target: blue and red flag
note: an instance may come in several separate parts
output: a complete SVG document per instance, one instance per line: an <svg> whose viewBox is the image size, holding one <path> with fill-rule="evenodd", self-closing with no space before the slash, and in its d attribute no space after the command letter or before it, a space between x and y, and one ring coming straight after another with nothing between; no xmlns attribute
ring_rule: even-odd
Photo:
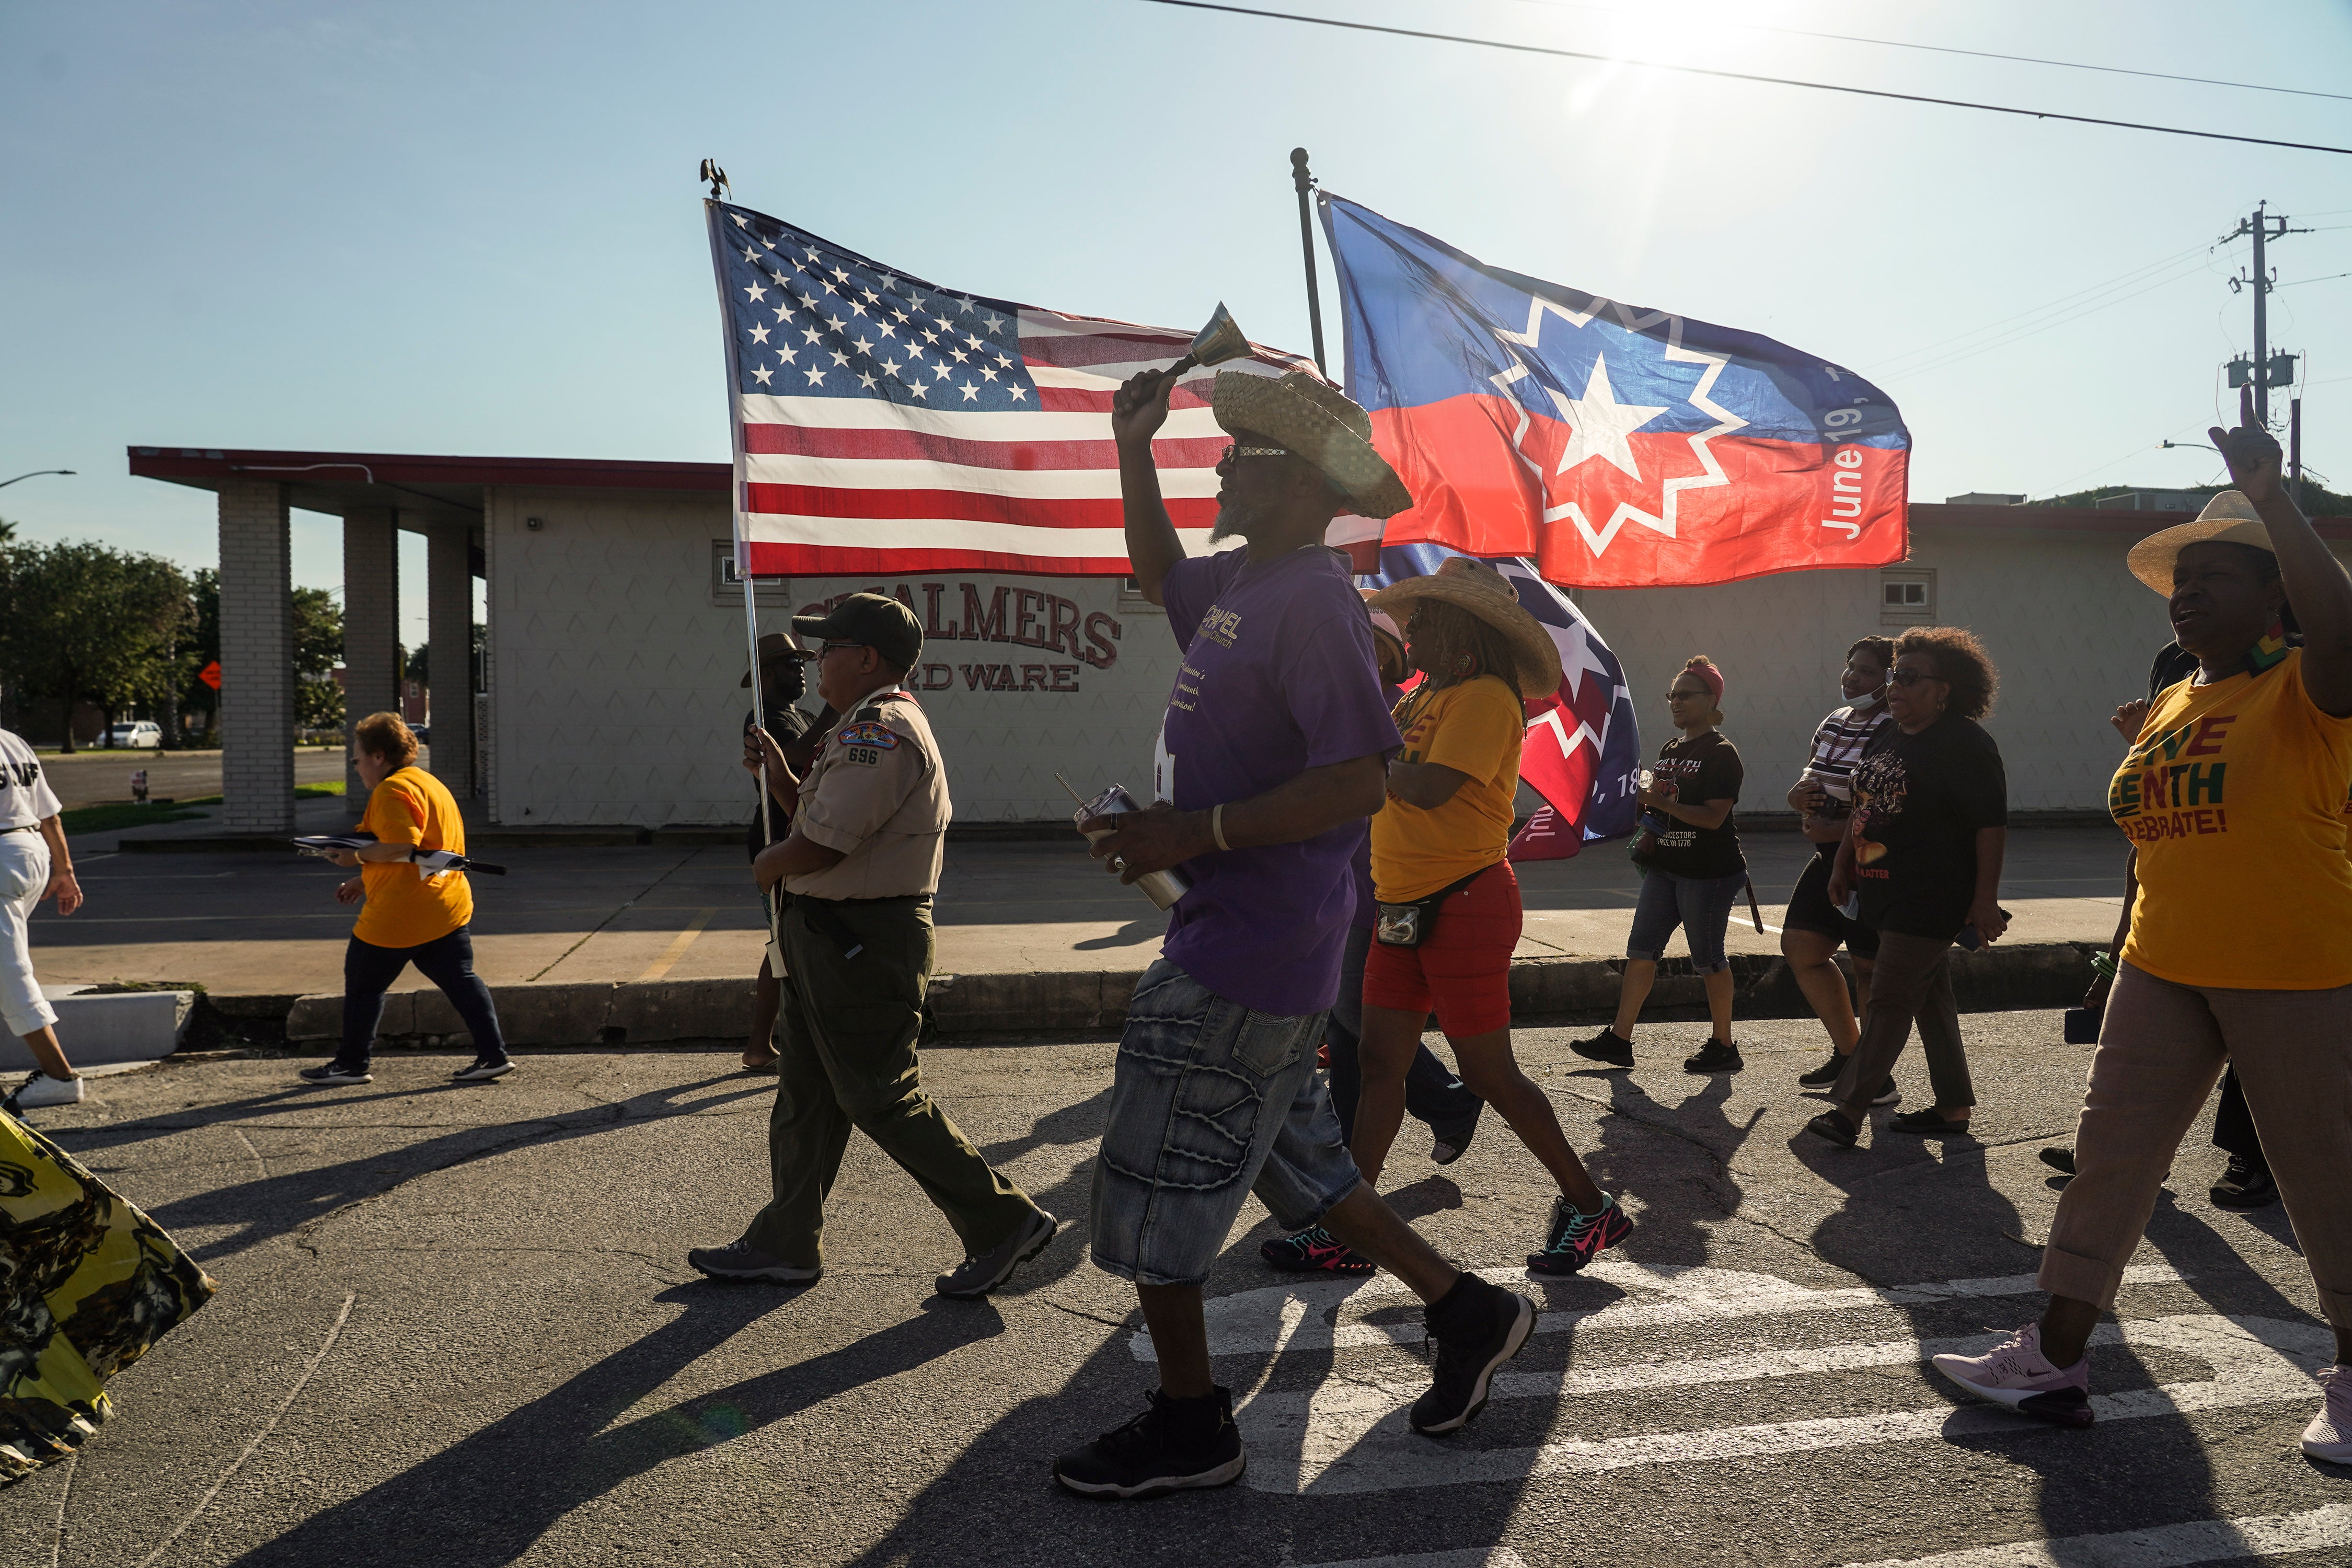
<svg viewBox="0 0 2352 1568"><path fill-rule="evenodd" d="M1791 569L1875 567L1905 558L1908 434L1891 398L1850 371L1761 336L1608 300L1488 266L1440 241L1335 195L1318 197L1344 302L1348 393L1370 412L1377 444L1415 497L1415 506L1388 521L1386 544L1431 542L1485 558L1528 557L1551 583L1600 587L1716 584Z"/></svg>
<svg viewBox="0 0 2352 1568"><path fill-rule="evenodd" d="M1556 692L1526 700L1528 727L1521 753L1520 778L1547 802L1514 839L1509 852L1514 860L1573 857L1584 841L1618 837L1633 830L1637 810L1634 790L1642 752L1634 707L1618 659L1577 606L1523 559L1501 558L1490 562L1512 585L1521 605L1541 624L1559 650L1564 679ZM1435 572L1444 558L1462 552L1433 544L1391 545L1380 550L1378 572L1359 578L1362 586L1374 587Z"/></svg>

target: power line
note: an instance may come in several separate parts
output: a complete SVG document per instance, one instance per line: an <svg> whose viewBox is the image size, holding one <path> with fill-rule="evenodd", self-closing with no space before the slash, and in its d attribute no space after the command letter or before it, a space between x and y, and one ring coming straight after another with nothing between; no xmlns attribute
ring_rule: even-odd
<svg viewBox="0 0 2352 1568"><path fill-rule="evenodd" d="M2167 286L2197 276L2194 268L2174 273L2132 291L2089 305L2055 319L2019 329L1989 342L1935 359L1929 363L1895 374L1909 376L1917 376L2075 321Z"/></svg>
<svg viewBox="0 0 2352 1568"><path fill-rule="evenodd" d="M1874 38L1758 24L1732 22L1726 25L1747 30L1872 46L2142 78L2153 79L2352 101L2352 95L2152 71L1896 40ZM1580 4L1576 0L1519 0L1523 4L1538 4L1556 8L1574 9L1626 18L1630 13L1606 6Z"/></svg>
<svg viewBox="0 0 2352 1568"><path fill-rule="evenodd" d="M1182 8L1223 13L1403 37L1764 84L1785 86L1918 103L2263 146L2352 155L2352 147L2309 143L2088 116L1664 62L1528 44L1268 10L1203 0L1145 0L1149 3Z"/></svg>
<svg viewBox="0 0 2352 1568"><path fill-rule="evenodd" d="M1904 361L1928 355L1934 351L2003 327L2141 280L2152 273L2175 267L2190 258L2206 255L2210 247L2200 245L2140 267L2121 275L2029 309L1893 355L1863 368L1871 369L1896 364Z"/></svg>
<svg viewBox="0 0 2352 1568"><path fill-rule="evenodd" d="M2336 274L2275 284L2273 289L2282 289L2314 282L2352 277L2352 272L2343 272Z"/></svg>

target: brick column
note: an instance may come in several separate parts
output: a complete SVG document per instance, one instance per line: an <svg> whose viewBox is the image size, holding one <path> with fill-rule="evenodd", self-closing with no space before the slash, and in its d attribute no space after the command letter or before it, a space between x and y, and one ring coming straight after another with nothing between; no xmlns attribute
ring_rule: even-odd
<svg viewBox="0 0 2352 1568"><path fill-rule="evenodd" d="M289 509L284 485L234 478L224 481L218 496L222 687L220 695L224 796L222 826L232 832L286 834L294 829L292 749L295 721Z"/></svg>
<svg viewBox="0 0 2352 1568"><path fill-rule="evenodd" d="M461 801L474 794L473 742L474 722L471 668L472 579L469 559L469 533L467 528L441 526L429 531L427 567L430 712L433 726L432 773Z"/></svg>
<svg viewBox="0 0 2352 1568"><path fill-rule="evenodd" d="M346 512L343 529L344 641L346 736L362 718L379 711L397 711L400 677L398 668L399 596L397 529L393 509L366 508ZM354 817L363 810L366 791L355 769L347 761L346 802Z"/></svg>

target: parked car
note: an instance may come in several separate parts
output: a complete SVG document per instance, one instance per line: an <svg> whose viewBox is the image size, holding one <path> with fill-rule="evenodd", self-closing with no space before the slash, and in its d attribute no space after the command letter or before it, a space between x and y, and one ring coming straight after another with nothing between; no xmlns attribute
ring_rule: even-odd
<svg viewBox="0 0 2352 1568"><path fill-rule="evenodd" d="M431 724L427 722L415 725L411 727L412 733L420 745L428 747L431 743Z"/></svg>
<svg viewBox="0 0 2352 1568"><path fill-rule="evenodd" d="M106 734L106 744L112 747L135 748L160 748L163 731L157 722L144 721L115 724Z"/></svg>

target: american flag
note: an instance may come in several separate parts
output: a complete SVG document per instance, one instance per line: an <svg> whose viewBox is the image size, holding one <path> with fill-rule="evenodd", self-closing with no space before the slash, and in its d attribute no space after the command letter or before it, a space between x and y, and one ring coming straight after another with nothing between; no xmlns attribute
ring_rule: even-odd
<svg viewBox="0 0 2352 1568"><path fill-rule="evenodd" d="M1117 459L1108 416L1114 389L1139 369L1167 367L1188 349L1192 333L1070 314L942 288L762 214L714 200L705 207L726 330L733 422L740 571L758 575L816 575L950 570L1071 574L1128 574ZM1214 466L1229 437L1215 425L1207 401L1214 370L1201 369L1180 381L1154 452L1169 510L1189 552L1202 553L1216 510ZM1253 357L1219 367L1277 375L1312 362L1255 344Z"/></svg>

